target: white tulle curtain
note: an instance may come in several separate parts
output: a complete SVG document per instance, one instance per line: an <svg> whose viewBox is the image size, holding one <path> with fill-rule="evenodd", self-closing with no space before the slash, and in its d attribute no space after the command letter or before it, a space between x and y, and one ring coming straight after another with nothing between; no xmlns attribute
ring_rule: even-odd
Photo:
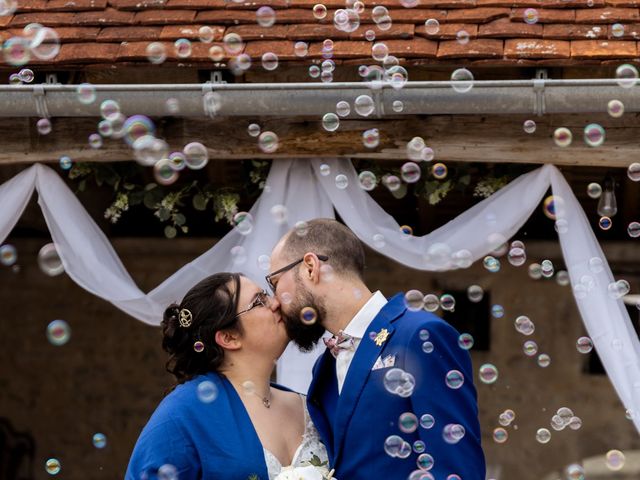
<svg viewBox="0 0 640 480"><path fill-rule="evenodd" d="M0 204L5 205L0 217L0 242L4 241L20 217L35 187L39 194L39 202L67 274L81 287L106 300L137 319L153 325L159 324L165 306L181 298L191 286L204 277L218 271L240 271L264 285L265 263L257 261L261 256L268 255L278 239L298 222L318 217L333 217L333 208L364 243L392 259L413 268L432 271L442 271L466 267L486 255L517 232L540 202L550 186L556 199L557 231L579 311L613 385L626 408L633 413L640 411L640 345L622 301L609 286L615 281L602 251L582 209L562 174L553 166L547 165L522 176L440 228L422 237L408 237L400 232L398 224L358 184L357 173L350 162L335 159L317 160L309 162L296 160L274 160L264 192L251 210L253 228L244 234L234 229L202 255L183 267L146 295L139 289L122 264L110 243L73 194L54 171L43 165L34 165L0 187ZM302 354L290 346L277 366L279 382L298 390L305 390L310 378L311 366L318 352ZM348 178L347 188L339 188L334 180L339 173ZM323 162L329 166L331 173L323 176L319 167ZM640 432L640 415L632 415L636 427Z"/></svg>

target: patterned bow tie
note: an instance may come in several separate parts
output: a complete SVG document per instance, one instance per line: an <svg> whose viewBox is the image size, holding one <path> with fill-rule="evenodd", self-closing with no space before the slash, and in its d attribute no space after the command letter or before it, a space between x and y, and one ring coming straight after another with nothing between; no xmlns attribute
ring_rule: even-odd
<svg viewBox="0 0 640 480"><path fill-rule="evenodd" d="M337 358L338 353L342 350L354 350L354 340L351 336L341 331L336 335L324 340L325 345L330 351L334 358Z"/></svg>

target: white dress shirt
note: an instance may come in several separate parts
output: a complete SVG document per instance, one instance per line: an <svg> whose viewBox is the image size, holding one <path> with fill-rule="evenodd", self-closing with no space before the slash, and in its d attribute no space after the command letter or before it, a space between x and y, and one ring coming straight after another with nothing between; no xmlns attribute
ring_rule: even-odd
<svg viewBox="0 0 640 480"><path fill-rule="evenodd" d="M349 335L353 338L354 346L352 350L340 350L336 358L336 373L338 385L338 391L340 394L350 365L356 351L370 324L387 302L386 298L380 291L376 291L360 310L356 314L344 330L342 332Z"/></svg>

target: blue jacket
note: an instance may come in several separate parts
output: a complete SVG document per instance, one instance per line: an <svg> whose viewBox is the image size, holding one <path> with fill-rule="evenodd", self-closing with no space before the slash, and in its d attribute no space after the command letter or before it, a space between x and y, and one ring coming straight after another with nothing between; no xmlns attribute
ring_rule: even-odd
<svg viewBox="0 0 640 480"><path fill-rule="evenodd" d="M405 459L406 452L399 457L385 453L385 440L392 435L399 436L412 446L419 440L424 442L426 453L432 456L434 462L430 472L436 480L446 480L450 474L456 474L465 480L485 480L485 462L481 444L476 392L473 383L473 372L469 353L458 346L458 332L440 318L424 311L414 312L406 310L402 293L398 294L389 301L371 323L352 360L340 395L338 395L334 358L327 350L316 362L308 395L308 410L328 450L330 464L339 480L367 479L372 478L405 480L417 467L418 454L414 451ZM388 392L384 385L384 376L392 368L400 368L415 377L415 388L410 396L404 397ZM410 425L399 426L400 415L411 411L420 419L425 413L433 416L435 423L430 429L419 426L413 433ZM450 444L443 439L443 428L449 424L461 424L467 432L458 443ZM445 382L446 373L458 369L464 376L464 383L459 389L450 389ZM372 369L378 358L384 359L388 357L396 359L393 367ZM384 328L389 334L379 347L369 333L380 333ZM428 353L423 352L425 329L434 350Z"/></svg>
<svg viewBox="0 0 640 480"><path fill-rule="evenodd" d="M210 373L195 378L179 386L163 399L144 428L134 448L126 474L126 480L154 480L158 478L158 470L165 465L174 466L179 480L204 479L208 480L229 479L247 480L252 479L268 480L268 475L262 446L248 414L234 388L227 379L215 373ZM210 387L198 398L198 386L204 381L210 381L215 387ZM214 401L204 402L200 399L211 400L213 390L218 391ZM175 478L166 474L160 478Z"/></svg>

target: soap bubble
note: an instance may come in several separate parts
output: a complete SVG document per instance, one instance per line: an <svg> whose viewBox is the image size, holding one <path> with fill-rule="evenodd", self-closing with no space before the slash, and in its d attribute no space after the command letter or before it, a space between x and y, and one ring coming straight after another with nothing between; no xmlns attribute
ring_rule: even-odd
<svg viewBox="0 0 640 480"><path fill-rule="evenodd" d="M624 104L620 100L614 99L608 102L607 107L607 111L611 117L616 118L621 117L624 113Z"/></svg>
<svg viewBox="0 0 640 480"><path fill-rule="evenodd" d="M596 147L600 146L604 143L605 137L605 132L603 127L598 124L593 123L586 126L584 130L584 139L586 144L592 147Z"/></svg>
<svg viewBox="0 0 640 480"><path fill-rule="evenodd" d="M47 327L47 338L50 343L55 346L61 346L65 344L69 341L71 333L70 327L66 321L62 320L53 320Z"/></svg>
<svg viewBox="0 0 640 480"><path fill-rule="evenodd" d="M554 141L558 147L568 147L572 142L572 133L568 128L564 127L558 127L554 132Z"/></svg>
<svg viewBox="0 0 640 480"><path fill-rule="evenodd" d="M615 77L618 85L624 88L630 88L636 85L638 78L638 70L634 65L630 64L623 64L616 68Z"/></svg>
<svg viewBox="0 0 640 480"><path fill-rule="evenodd" d="M54 243L48 243L41 248L38 254L38 264L42 272L49 276L57 276L64 272L64 267L55 247Z"/></svg>
<svg viewBox="0 0 640 480"><path fill-rule="evenodd" d="M530 120L526 120L523 124L523 129L526 133L531 134L535 132L537 127L535 122L536 121L528 119Z"/></svg>
<svg viewBox="0 0 640 480"><path fill-rule="evenodd" d="M456 92L461 93L465 93L469 91L473 88L473 84L474 78L472 73L468 70L464 68L461 68L454 71L451 76L452 87Z"/></svg>

